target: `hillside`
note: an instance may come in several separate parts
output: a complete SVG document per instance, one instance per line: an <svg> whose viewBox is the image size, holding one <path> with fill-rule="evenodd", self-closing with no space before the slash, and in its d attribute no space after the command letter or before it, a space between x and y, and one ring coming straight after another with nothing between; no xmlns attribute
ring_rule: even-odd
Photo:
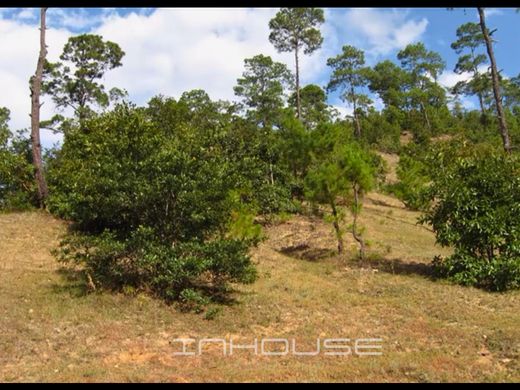
<svg viewBox="0 0 520 390"><path fill-rule="evenodd" d="M205 319L203 314L186 314L144 295L127 295L102 292L87 294L73 274L62 272L49 251L56 246L65 224L43 213L2 214L0 220L0 381L158 381L162 382L227 381L520 381L519 342L520 296L518 292L496 294L430 280L428 264L433 255L446 252L435 246L433 234L426 228L416 225L417 213L405 210L397 200L378 194L369 194L361 219L369 245L370 260L362 266L351 259L355 247L351 235L345 236L351 251L344 259L334 255L335 244L330 226L317 219L296 217L267 229L268 239L252 252L259 271L259 280L250 286L238 286L233 295L235 300L212 311L214 319ZM221 345L207 345L200 356L173 356L180 348L171 341L179 337L232 339L237 344L251 344L255 338L295 338L299 351L316 349L316 338L382 338L382 356L256 356L246 349L224 358Z"/></svg>

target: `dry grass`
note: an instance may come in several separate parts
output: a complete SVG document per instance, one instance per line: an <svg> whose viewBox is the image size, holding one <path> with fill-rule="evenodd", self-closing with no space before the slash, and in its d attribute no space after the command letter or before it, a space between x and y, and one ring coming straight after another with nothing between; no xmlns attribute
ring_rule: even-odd
<svg viewBox="0 0 520 390"><path fill-rule="evenodd" d="M205 320L202 315L184 314L148 297L103 293L85 295L80 285L62 275L50 253L64 227L62 223L43 213L0 214L0 381L153 381L168 382L225 381L519 381L520 293L494 294L431 280L427 275L427 262L442 249L435 247L432 232L415 225L417 214L406 210L394 198L370 193L362 217L372 261L370 265L360 266L351 257L356 248L351 237L346 236L352 252L343 259L334 254L335 244L331 228L320 220L298 217L266 230L270 238L252 252L259 269L259 280L251 286L239 286L234 295L238 303L222 307L214 320ZM172 356L179 347L170 343L176 337L226 337L243 344L252 343L255 337L294 337L302 348L311 348L316 338L353 338L370 337L383 338L383 355L377 357L333 356L301 357L263 357L246 350L225 358L217 345L209 346L201 356L185 357Z"/></svg>
<svg viewBox="0 0 520 390"><path fill-rule="evenodd" d="M387 166L388 170L386 177L386 184L394 184L398 182L398 178L396 170L399 162L399 155L391 153L379 152L379 154L385 162Z"/></svg>

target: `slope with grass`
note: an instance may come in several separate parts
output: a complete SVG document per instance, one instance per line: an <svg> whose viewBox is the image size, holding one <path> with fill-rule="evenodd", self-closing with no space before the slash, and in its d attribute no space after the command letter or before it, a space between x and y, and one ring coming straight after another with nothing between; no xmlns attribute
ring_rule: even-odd
<svg viewBox="0 0 520 390"><path fill-rule="evenodd" d="M369 193L361 219L369 245L370 259L363 265L353 260L356 247L351 235L345 236L350 250L342 259L334 253L335 243L332 227L317 219L299 216L266 228L268 239L251 253L259 271L259 280L250 286L237 286L231 304L210 308L206 315L182 313L144 295L127 295L102 292L86 294L81 281L60 270L50 253L65 228L63 223L43 213L0 214L0 381L167 381L180 382L203 381L520 381L520 293L495 294L430 279L428 264L433 255L447 252L435 246L433 232L416 224L417 213L408 211L394 198ZM172 341L179 337L232 339L235 344L252 344L255 338L295 338L298 350L316 350L316 338L382 338L383 354L379 356L291 356L255 356L252 350L235 351L232 356L223 357L222 346L208 343L200 356L173 356L180 346Z"/></svg>

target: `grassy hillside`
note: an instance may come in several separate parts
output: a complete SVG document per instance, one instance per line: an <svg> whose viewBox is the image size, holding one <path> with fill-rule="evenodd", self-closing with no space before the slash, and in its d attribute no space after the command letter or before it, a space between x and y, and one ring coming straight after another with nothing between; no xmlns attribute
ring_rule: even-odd
<svg viewBox="0 0 520 390"><path fill-rule="evenodd" d="M62 272L50 253L65 228L64 224L44 213L0 214L0 381L169 381L180 382L203 381L520 381L520 293L494 294L430 280L428 264L433 255L446 252L435 246L432 232L416 224L417 213L406 210L394 198L370 193L361 220L366 229L365 236L369 242L370 261L363 266L352 260L356 248L350 235L345 236L351 249L345 258L334 255L335 243L331 227L316 218L296 217L267 229L268 239L252 252L259 271L259 281L249 286L239 286L233 295L236 301L212 310L213 319L205 319L203 315L182 313L144 295L128 295L99 292L87 294L75 276ZM254 356L253 351L239 351L225 358L219 345L208 345L201 356L173 356L180 348L171 341L179 337L204 338L225 337L237 344L251 344L255 338L295 338L300 350L315 350L316 338L383 338L383 356Z"/></svg>

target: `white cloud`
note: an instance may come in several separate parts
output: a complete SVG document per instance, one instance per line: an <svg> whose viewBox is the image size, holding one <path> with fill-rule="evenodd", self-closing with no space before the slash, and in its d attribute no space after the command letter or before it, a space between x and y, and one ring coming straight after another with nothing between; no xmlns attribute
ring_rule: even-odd
<svg viewBox="0 0 520 390"><path fill-rule="evenodd" d="M438 80L439 84L447 88L450 88L454 86L459 82L462 81L466 81L470 79L471 78L471 74L466 72L461 74L458 74L452 71L445 71L439 76Z"/></svg>
<svg viewBox="0 0 520 390"><path fill-rule="evenodd" d="M458 74L452 71L446 70L439 76L438 83L443 86L449 88L453 87L457 82L469 80L472 76L472 74L468 72L465 72L461 74ZM487 65L483 64L478 66L477 70L480 74L484 74L490 71ZM504 74L505 78L508 76Z"/></svg>
<svg viewBox="0 0 520 390"><path fill-rule="evenodd" d="M0 36L2 36L2 45L0 45L0 87L2 91L0 95L0 105L9 108L11 112L11 127L15 130L30 127L30 103L29 80L35 71L39 49L39 31L38 26L21 23L11 20L2 19L0 23ZM51 29L47 30L48 60L56 61L70 33L64 30ZM48 99L41 99L45 103L42 107L42 119L51 117L54 108Z"/></svg>
<svg viewBox="0 0 520 390"><path fill-rule="evenodd" d="M56 61L71 31L87 30L119 44L126 54L123 60L123 66L107 73L104 83L108 89L115 86L128 90L131 101L144 105L152 96L161 94L178 98L182 92L202 87L214 99L234 100L233 87L243 71L243 59L262 53L272 56L274 60L283 62L294 71L294 58L292 53L277 53L268 40L269 31L268 22L277 13L278 8L176 8L151 10L136 10L123 16L112 8L106 8L93 16L82 9L50 9L47 41L49 46L49 61ZM367 50L373 55L382 55L417 40L425 30L428 23L427 19L415 20L409 18L407 12L400 10L353 9L345 11L325 9L326 23L320 27L324 37L323 47L311 56L301 56L301 84L314 83L323 84L327 82L328 74L326 59L338 53L342 45L348 43ZM0 33L3 42L0 46L0 85L6 93L0 94L0 106L6 106L12 111L12 128L28 127L30 107L28 80L35 70L39 47L37 19L28 24L28 11L23 10L12 20L0 19ZM42 108L42 118L51 117L54 108L48 98ZM42 137L48 147L56 138L46 131Z"/></svg>
<svg viewBox="0 0 520 390"><path fill-rule="evenodd" d="M292 53L277 53L268 40L269 31L268 22L278 10L266 8L256 9L241 8L229 9L177 8L173 9L159 9L152 13L135 12L122 16L109 9L104 10L101 14L88 20L88 14L82 11L49 10L49 25L58 27L48 28L49 61L56 61L66 41L72 34L69 30L72 26L86 28L93 26L101 20L101 25L89 30L121 45L126 54L123 60L123 66L108 73L103 81L107 88L115 86L125 88L129 93L130 99L138 104L144 104L153 96L159 94L177 97L184 91L199 88L205 89L213 99L234 99L233 87L243 71L243 59L262 53L287 64L291 70L295 67ZM32 24L25 23L19 19L0 20L0 34L4 43L0 46L0 70L2 89L11 92L0 95L0 106L7 106L12 112L12 128L29 127L30 103L28 81L35 70L39 47L37 20ZM308 82L324 66L321 51L312 56L305 56L301 60L302 83ZM52 116L53 107L48 98L42 109L42 118ZM45 134L41 137L52 138Z"/></svg>
<svg viewBox="0 0 520 390"><path fill-rule="evenodd" d="M444 71L440 76L438 80L439 84L446 88L450 88L454 86L457 82L469 80L472 76L472 74L468 72L461 74L457 74L452 71ZM463 107L468 110L473 110L477 108L476 100L475 96L459 96L459 100ZM480 74L488 73L488 65L480 65L477 69ZM448 105L449 108L452 109L454 105L454 100L455 96L448 92L447 95L452 101Z"/></svg>
<svg viewBox="0 0 520 390"><path fill-rule="evenodd" d="M343 105L331 105L332 108L336 110L339 114L340 119L342 119L351 118L353 115L353 110L351 107L347 107Z"/></svg>
<svg viewBox="0 0 520 390"><path fill-rule="evenodd" d="M105 20L104 24L93 32L100 34L105 38L118 43L126 53L122 67L107 74L106 83L111 86L123 86L138 103L144 103L151 95L160 94L178 97L182 92L197 88L204 88L213 99L234 99L233 87L243 71L243 63L244 59L261 53L272 56L274 60L286 63L290 70L294 69L294 59L292 53L277 53L268 40L269 31L268 23L278 9L263 8L259 9L243 8L226 9L222 8L178 8L176 9L159 9L150 15L138 14L134 13L126 16L113 15ZM328 53L325 46L312 56L301 56L301 78L303 83L311 82L325 67L324 58ZM324 35L329 35L324 25Z"/></svg>
<svg viewBox="0 0 520 390"><path fill-rule="evenodd" d="M419 20L408 19L409 12L401 10L383 10L372 8L355 8L350 9L346 12L337 16L335 22L339 28L345 30L346 34L355 45L365 48L368 55L375 57L388 54L418 40L425 31L428 25L428 21L425 17Z"/></svg>

